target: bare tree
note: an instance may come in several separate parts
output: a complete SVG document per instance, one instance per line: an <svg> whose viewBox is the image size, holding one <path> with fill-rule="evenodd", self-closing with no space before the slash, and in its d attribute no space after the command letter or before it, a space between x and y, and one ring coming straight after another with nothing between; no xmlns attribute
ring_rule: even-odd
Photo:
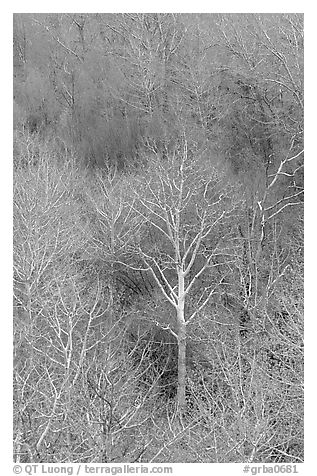
<svg viewBox="0 0 317 476"><path fill-rule="evenodd" d="M303 143L303 16L299 14L63 14L16 14L14 18L15 117L14 180L14 457L17 462L101 462L184 461L214 462L302 461L303 353L302 227L304 150Z"/></svg>
<svg viewBox="0 0 317 476"><path fill-rule="evenodd" d="M180 413L186 408L186 351L188 326L199 314L215 293L220 285L225 282L225 275L219 276L218 267L224 267L232 257L230 253L230 238L232 234L229 222L239 205L233 198L233 190L221 180L221 175L201 156L194 157L190 154L186 139L180 148L164 162L154 157L146 177L142 178L143 193L140 188L135 192L139 200L138 211L144 220L145 234L139 244L139 254L145 264L145 269L150 272L163 296L175 309L176 319L166 326L178 340L178 386L177 399ZM210 276L209 284L203 284L204 273ZM151 232L154 237L152 243L149 240Z"/></svg>
<svg viewBox="0 0 317 476"><path fill-rule="evenodd" d="M71 262L70 256L84 245L86 239L79 223L79 209L72 197L76 171L67 165L59 169L52 155L48 161L44 146L36 151L27 149L26 165L15 173L14 196L14 324L15 335L14 348L15 355L14 376L17 392L15 402L16 449L19 457L27 450L31 462L41 450L43 442L55 419L62 396L69 392L71 366L73 356L74 334L76 326L81 325L77 307L72 298L76 293L72 284L75 280L70 277L74 272ZM35 414L41 423L37 431L33 429ZM35 404L40 405L35 411Z"/></svg>

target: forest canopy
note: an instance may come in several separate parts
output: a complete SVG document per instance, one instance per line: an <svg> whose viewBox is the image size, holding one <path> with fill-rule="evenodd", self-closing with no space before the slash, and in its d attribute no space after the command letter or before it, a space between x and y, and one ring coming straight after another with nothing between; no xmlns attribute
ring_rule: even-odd
<svg viewBox="0 0 317 476"><path fill-rule="evenodd" d="M304 195L303 80L303 14L189 14L162 13L26 14L13 14L14 116L14 456L15 462L303 462L303 210Z"/></svg>

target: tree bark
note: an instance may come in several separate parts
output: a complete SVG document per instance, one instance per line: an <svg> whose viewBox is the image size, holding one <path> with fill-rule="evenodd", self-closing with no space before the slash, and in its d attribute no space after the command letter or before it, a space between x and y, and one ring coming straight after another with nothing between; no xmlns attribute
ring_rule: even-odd
<svg viewBox="0 0 317 476"><path fill-rule="evenodd" d="M185 393L186 385L186 348L187 344L186 333L186 324L184 318L184 309L178 309L178 365L178 379L177 398L178 410L181 414L186 408L186 397Z"/></svg>

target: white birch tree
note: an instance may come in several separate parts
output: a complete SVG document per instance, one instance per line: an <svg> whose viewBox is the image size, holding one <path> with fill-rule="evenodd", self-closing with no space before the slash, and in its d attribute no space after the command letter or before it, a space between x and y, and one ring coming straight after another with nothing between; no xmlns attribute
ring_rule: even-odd
<svg viewBox="0 0 317 476"><path fill-rule="evenodd" d="M143 216L145 229L151 229L156 238L156 245L152 246L144 235L139 244L139 252L147 270L152 276L162 294L175 310L175 322L168 323L168 329L176 337L178 344L178 381L177 396L178 410L181 414L186 409L186 362L187 330L189 325L200 313L225 279L215 268L229 263L233 256L230 250L232 234L232 217L239 207L239 200L233 200L234 192L233 187L224 183L220 174L202 156L192 157L188 149L187 141L185 139L181 148L162 162L158 157L154 158L145 177L140 180L144 189L135 191L139 199L139 213ZM201 278L208 272L211 276L207 285L202 284ZM194 306L188 306L190 300L195 302Z"/></svg>

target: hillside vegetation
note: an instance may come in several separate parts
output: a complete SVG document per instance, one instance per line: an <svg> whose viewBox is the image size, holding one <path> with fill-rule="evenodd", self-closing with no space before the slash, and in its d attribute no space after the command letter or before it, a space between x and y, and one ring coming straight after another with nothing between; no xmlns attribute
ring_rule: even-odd
<svg viewBox="0 0 317 476"><path fill-rule="evenodd" d="M14 449L15 462L173 462L303 462L303 16L298 14L14 14Z"/></svg>

